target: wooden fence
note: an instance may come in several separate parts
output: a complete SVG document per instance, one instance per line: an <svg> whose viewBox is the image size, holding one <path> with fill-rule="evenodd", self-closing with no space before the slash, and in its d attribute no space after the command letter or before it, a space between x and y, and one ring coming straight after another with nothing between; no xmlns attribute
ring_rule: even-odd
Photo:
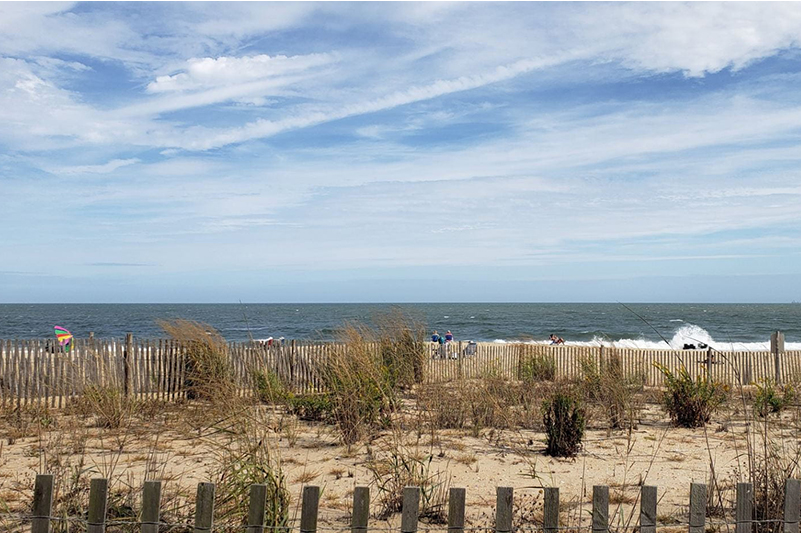
<svg viewBox="0 0 801 533"><path fill-rule="evenodd" d="M473 344L454 342L444 348L427 342L423 373L424 381L432 383L479 378L491 375L512 379L521 379L533 363L552 367L554 378L581 379L587 364L599 367L617 363L626 375L641 380L645 386L660 387L664 378L655 362L675 371L684 365L693 376L703 375L708 369L710 378L734 385L747 384L768 378L781 382L801 379L801 351L772 352L717 352L710 350L649 350L597 347L486 343ZM59 407L91 385L119 387L126 395L138 395L167 400L185 397L186 350L178 343L170 340L134 340L129 334L126 339L77 339L68 354L53 340L0 340L0 405L34 403ZM290 390L299 393L323 392L324 388L319 371L320 363L333 353L345 349L343 344L297 341L290 341L266 347L257 343L230 343L229 348L235 377L242 394L251 394L254 389L253 369L268 369L274 372Z"/></svg>
<svg viewBox="0 0 801 533"><path fill-rule="evenodd" d="M113 526L115 531L135 531L143 533L157 533L162 530L204 533L215 531L245 531L249 533L264 533L265 529L289 532L298 529L302 533L317 533L320 487L308 486L303 488L299 524L265 524L265 511L267 503L267 485L251 485L247 523L214 524L215 485L211 483L198 483L193 524L171 524L160 522L161 481L148 481L144 483L141 509L127 518L107 519L108 479L91 479L88 512L83 516L69 518L85 526L87 533L102 533ZM466 529L507 533L524 529L546 533L558 533L559 529L579 530L588 529L595 533L610 533L609 486L593 486L592 505L588 526L581 524L560 524L559 488L544 488L542 522L533 524L515 524L513 487L497 487L493 528L465 528L465 488L451 488L448 494L447 533L464 533ZM799 533L799 516L801 512L801 481L789 478L785 483L783 515L760 520L754 518L754 486L747 483L737 483L734 521L717 520L712 524L718 532L725 526L736 533L751 533L756 530L786 533ZM612 531L637 531L641 533L656 533L657 528L668 527L675 531L680 527L690 533L706 533L708 496L706 484L692 483L690 487L687 523L660 524L657 518L658 488L654 486L642 486L638 497L640 512L636 523L612 526ZM403 488L400 528L370 526L370 495L368 487L356 487L353 493L351 520L348 526L336 528L325 527L320 530L365 533L370 530L404 533L417 533L420 505L420 489L416 487ZM5 528L10 532L50 533L52 521L66 519L53 515L53 474L41 474L36 476L31 515L6 515L7 523L16 522L13 526ZM425 530L438 529L446 532L446 527L435 528L426 525Z"/></svg>

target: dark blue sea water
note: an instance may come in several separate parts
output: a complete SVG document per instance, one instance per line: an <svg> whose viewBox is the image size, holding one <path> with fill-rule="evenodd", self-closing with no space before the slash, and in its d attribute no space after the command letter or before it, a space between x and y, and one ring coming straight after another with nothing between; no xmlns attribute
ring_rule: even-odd
<svg viewBox="0 0 801 533"><path fill-rule="evenodd" d="M630 310L620 304L462 303L443 304L77 304L0 304L0 339L17 338L45 338L53 336L53 325L65 326L77 337L86 337L91 331L99 338L118 338L129 332L140 338L163 337L158 320L180 318L205 322L219 330L228 340L241 341L250 338L284 337L290 339L330 340L336 337L337 331L347 322L371 323L375 316L396 307L420 321L429 330L452 331L457 339L482 341L545 340L550 333L558 334L570 344L613 343L620 346L667 348L660 335L679 348L683 342L704 342L720 349L767 350L771 331L784 331L789 349L801 349L801 304L627 304Z"/></svg>

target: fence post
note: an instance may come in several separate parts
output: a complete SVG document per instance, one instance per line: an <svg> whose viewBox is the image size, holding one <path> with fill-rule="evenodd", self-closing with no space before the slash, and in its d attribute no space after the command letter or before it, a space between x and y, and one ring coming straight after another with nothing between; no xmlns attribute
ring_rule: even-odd
<svg viewBox="0 0 801 533"><path fill-rule="evenodd" d="M104 533L106 516L107 502L108 480L104 478L96 478L90 480L89 506L87 528L87 533Z"/></svg>
<svg viewBox="0 0 801 533"><path fill-rule="evenodd" d="M263 533L264 529L265 515L267 488L265 484L253 484L250 488L250 492L247 533Z"/></svg>
<svg viewBox="0 0 801 533"><path fill-rule="evenodd" d="M495 529L496 533L509 533L512 529L512 525L513 487L498 487L496 490L496 522Z"/></svg>
<svg viewBox="0 0 801 533"><path fill-rule="evenodd" d="M159 533L161 487L161 481L144 481L143 491L141 525L141 533Z"/></svg>
<svg viewBox="0 0 801 533"><path fill-rule="evenodd" d="M360 486L355 488L353 496L353 505L351 529L352 533L366 533L369 519L369 505L370 499L369 492L369 488L364 486Z"/></svg>
<svg viewBox="0 0 801 533"><path fill-rule="evenodd" d="M707 488L705 484L695 483L691 483L689 514L689 524L688 533L705 533L705 514L707 499Z"/></svg>
<svg viewBox="0 0 801 533"><path fill-rule="evenodd" d="M543 529L545 533L558 533L559 521L559 489L554 487L545 487L544 493Z"/></svg>
<svg viewBox="0 0 801 533"><path fill-rule="evenodd" d="M199 483L197 489L195 517L195 523L193 533L211 533L213 525L213 518L215 487L215 483Z"/></svg>
<svg viewBox="0 0 801 533"><path fill-rule="evenodd" d="M749 483L737 483L736 488L736 524L735 533L750 533L753 519L753 485Z"/></svg>
<svg viewBox="0 0 801 533"><path fill-rule="evenodd" d="M794 479L787 479L785 486L784 516L783 533L799 533L799 520L801 513L801 481Z"/></svg>
<svg viewBox="0 0 801 533"><path fill-rule="evenodd" d="M775 376L775 382L780 385L781 382L781 356L785 350L785 343L784 334L780 331L776 331L771 334L770 342L771 352L774 356Z"/></svg>
<svg viewBox="0 0 801 533"><path fill-rule="evenodd" d="M608 523L609 509L609 486L593 486L592 530L593 533L608 533L609 529Z"/></svg>
<svg viewBox="0 0 801 533"><path fill-rule="evenodd" d="M130 393L130 380L131 376L130 367L130 360L133 348L132 333L127 333L125 340L125 347L123 352L124 394L127 397Z"/></svg>
<svg viewBox="0 0 801 533"><path fill-rule="evenodd" d="M32 512L33 510L33 518L31 524L31 533L50 533L50 517L52 512L53 474L37 474L35 481Z"/></svg>
<svg viewBox="0 0 801 533"><path fill-rule="evenodd" d="M416 533L418 524L419 509L420 489L417 487L404 487L403 492L402 517L401 526L401 533Z"/></svg>
<svg viewBox="0 0 801 533"><path fill-rule="evenodd" d="M657 486L642 486L641 491L640 531L640 533L656 533L657 501Z"/></svg>
<svg viewBox="0 0 801 533"><path fill-rule="evenodd" d="M465 521L465 488L450 488L449 492L448 513L448 533L463 533Z"/></svg>
<svg viewBox="0 0 801 533"><path fill-rule="evenodd" d="M302 495L300 533L315 533L317 529L318 510L320 489L319 486L305 486Z"/></svg>
<svg viewBox="0 0 801 533"><path fill-rule="evenodd" d="M713 359L713 354L712 349L710 346L707 350L706 359L706 379L707 383L711 382L712 367Z"/></svg>

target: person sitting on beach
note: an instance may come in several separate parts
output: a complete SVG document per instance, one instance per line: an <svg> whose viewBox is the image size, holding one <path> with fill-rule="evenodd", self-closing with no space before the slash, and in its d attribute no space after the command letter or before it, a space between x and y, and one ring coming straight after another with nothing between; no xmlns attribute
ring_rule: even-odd
<svg viewBox="0 0 801 533"><path fill-rule="evenodd" d="M565 343L564 339L553 334L550 334L549 339L550 340L552 345L560 345Z"/></svg>
<svg viewBox="0 0 801 533"><path fill-rule="evenodd" d="M450 330L446 332L445 337L445 341L448 342L452 342L454 339L453 335Z"/></svg>
<svg viewBox="0 0 801 533"><path fill-rule="evenodd" d="M440 337L437 331L435 330L434 330L431 338L431 342L435 343L439 343L440 339Z"/></svg>

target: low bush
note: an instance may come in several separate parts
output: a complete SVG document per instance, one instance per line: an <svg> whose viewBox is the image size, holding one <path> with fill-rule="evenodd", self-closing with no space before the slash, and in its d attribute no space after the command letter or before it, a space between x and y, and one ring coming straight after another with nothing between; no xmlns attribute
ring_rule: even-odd
<svg viewBox="0 0 801 533"><path fill-rule="evenodd" d="M757 391L754 400L754 407L755 411L759 416L764 417L772 413L779 413L792 403L795 398L795 390L793 386L789 384L778 386L773 379L763 379L761 382L756 384Z"/></svg>
<svg viewBox="0 0 801 533"><path fill-rule="evenodd" d="M670 417L672 422L678 427L691 428L701 427L708 423L712 415L721 404L726 400L728 389L725 385L708 378L706 374L700 374L694 380L683 364L676 374L663 365L655 364L665 377L665 391L662 398L663 405Z"/></svg>
<svg viewBox="0 0 801 533"><path fill-rule="evenodd" d="M315 394L297 395L289 394L286 398L288 411L303 420L328 422L331 421L333 414L333 405L329 394Z"/></svg>
<svg viewBox="0 0 801 533"><path fill-rule="evenodd" d="M252 376L256 394L259 400L264 403L271 404L281 403L286 401L289 393L277 374L271 370L266 368L264 369L257 369L252 371Z"/></svg>
<svg viewBox="0 0 801 533"><path fill-rule="evenodd" d="M546 455L557 457L574 457L581 449L586 423L584 409L578 393L573 389L567 386L561 386L547 397L543 402L542 407L543 423L545 427L546 439Z"/></svg>

